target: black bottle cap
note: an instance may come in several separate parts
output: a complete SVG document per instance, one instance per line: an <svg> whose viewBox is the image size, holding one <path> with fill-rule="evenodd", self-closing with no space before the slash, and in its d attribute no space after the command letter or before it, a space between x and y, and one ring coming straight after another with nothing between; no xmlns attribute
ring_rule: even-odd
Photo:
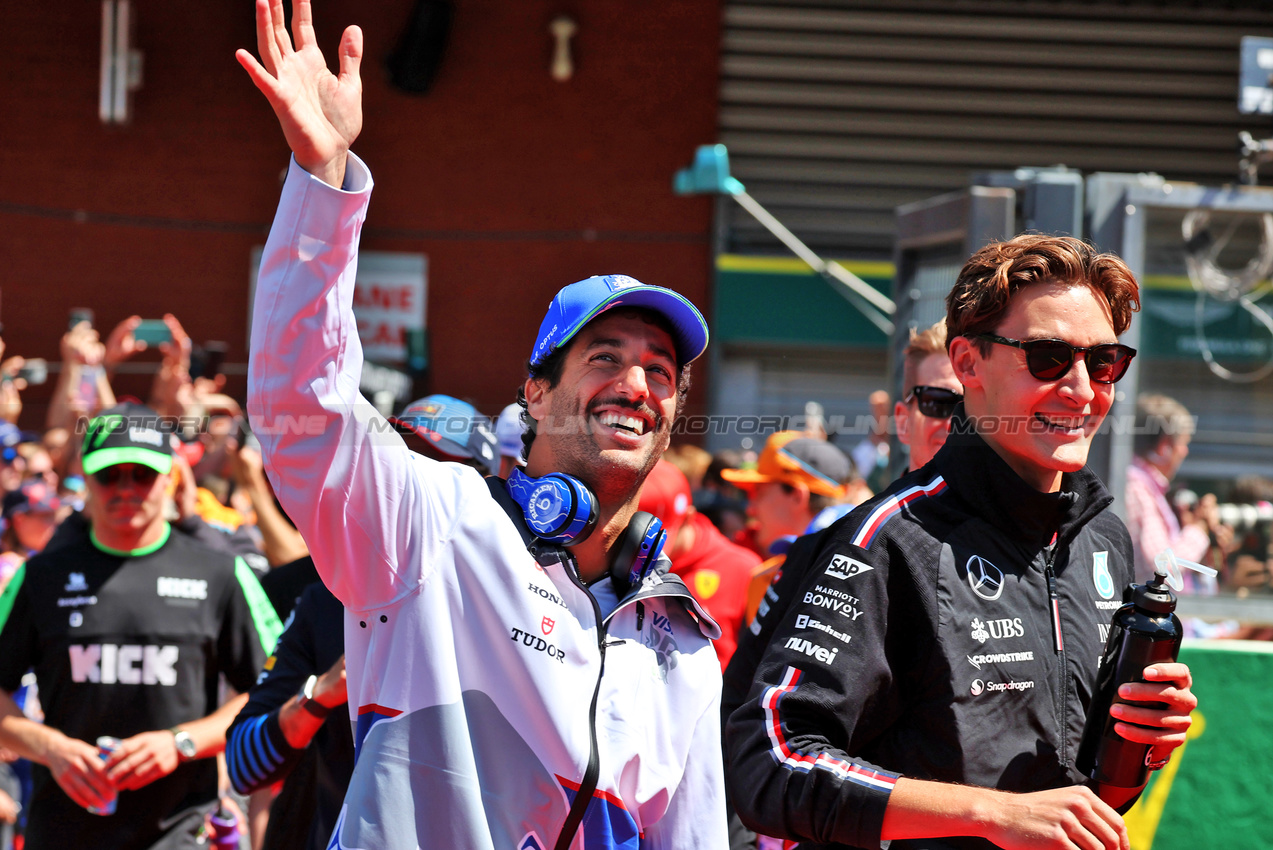
<svg viewBox="0 0 1273 850"><path fill-rule="evenodd" d="M1157 573L1152 580L1143 585L1136 585L1132 595L1132 603L1139 609L1149 613L1160 615L1168 615L1173 614L1176 606L1176 598L1166 583L1166 576L1162 573Z"/></svg>

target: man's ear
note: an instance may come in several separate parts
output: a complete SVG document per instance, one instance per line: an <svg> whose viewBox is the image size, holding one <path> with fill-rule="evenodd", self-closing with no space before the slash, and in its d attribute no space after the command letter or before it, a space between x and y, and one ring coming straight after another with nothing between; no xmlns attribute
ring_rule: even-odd
<svg viewBox="0 0 1273 850"><path fill-rule="evenodd" d="M527 403L527 411L531 418L536 421L542 420L547 413L547 406L548 380L544 378L528 377L524 383L523 390Z"/></svg>
<svg viewBox="0 0 1273 850"><path fill-rule="evenodd" d="M899 443L909 446L909 412L906 404L899 400L895 405L893 414L896 432Z"/></svg>
<svg viewBox="0 0 1273 850"><path fill-rule="evenodd" d="M957 379L965 388L982 386L978 370L982 357L971 341L961 335L950 341L948 351L951 365Z"/></svg>
<svg viewBox="0 0 1273 850"><path fill-rule="evenodd" d="M803 511L808 509L811 492L807 484L802 481L796 481L789 484L792 489L791 497L795 500L798 507Z"/></svg>

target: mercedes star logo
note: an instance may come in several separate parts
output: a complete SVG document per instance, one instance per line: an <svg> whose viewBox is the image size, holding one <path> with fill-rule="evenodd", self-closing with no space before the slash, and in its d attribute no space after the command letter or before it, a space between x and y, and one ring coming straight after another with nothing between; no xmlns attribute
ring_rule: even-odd
<svg viewBox="0 0 1273 850"><path fill-rule="evenodd" d="M967 560L966 569L969 585L977 596L988 601L994 601L1000 598L1003 591L1004 577L1000 569L980 556L974 555Z"/></svg>

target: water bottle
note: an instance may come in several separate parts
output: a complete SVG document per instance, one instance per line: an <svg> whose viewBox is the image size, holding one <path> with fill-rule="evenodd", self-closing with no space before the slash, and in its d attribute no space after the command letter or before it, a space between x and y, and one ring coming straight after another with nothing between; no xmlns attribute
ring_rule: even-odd
<svg viewBox="0 0 1273 850"><path fill-rule="evenodd" d="M1118 689L1124 683L1144 681L1143 670L1154 663L1177 661L1184 629L1174 612L1177 600L1171 588L1183 589L1178 568L1185 567L1214 574L1214 570L1176 558L1168 549L1155 559L1155 576L1144 585L1129 585L1124 592L1124 605L1115 612L1096 680L1095 692L1090 705L1076 761L1077 768L1100 786L1137 789L1147 782L1151 761L1151 745L1128 741L1115 731L1116 720L1109 714L1112 704L1130 704L1118 696ZM1138 703L1157 707L1162 704Z"/></svg>
<svg viewBox="0 0 1273 850"><path fill-rule="evenodd" d="M221 850L232 850L239 847L240 830L237 817L222 804L210 819L212 846Z"/></svg>

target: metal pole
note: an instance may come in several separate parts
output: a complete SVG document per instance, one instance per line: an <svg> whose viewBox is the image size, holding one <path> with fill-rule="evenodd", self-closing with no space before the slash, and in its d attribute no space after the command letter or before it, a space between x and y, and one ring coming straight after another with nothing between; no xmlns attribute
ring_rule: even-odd
<svg viewBox="0 0 1273 850"><path fill-rule="evenodd" d="M894 325L890 318L896 311L895 302L834 261L824 261L753 198L744 191L731 195L740 205L794 253L828 281L878 328L887 335L892 335Z"/></svg>

